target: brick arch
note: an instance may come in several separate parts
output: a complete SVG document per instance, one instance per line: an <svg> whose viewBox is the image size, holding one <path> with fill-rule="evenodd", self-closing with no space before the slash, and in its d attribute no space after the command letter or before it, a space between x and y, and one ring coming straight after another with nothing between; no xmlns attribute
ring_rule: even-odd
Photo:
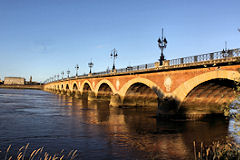
<svg viewBox="0 0 240 160"><path fill-rule="evenodd" d="M99 89L101 85L105 83L106 84L110 87L114 95L116 92L116 90L112 83L108 80L106 79L104 79L99 82L98 83L95 88L95 94L97 97Z"/></svg>
<svg viewBox="0 0 240 160"><path fill-rule="evenodd" d="M83 93L83 89L85 84L87 83L90 87L92 91L94 91L93 88L92 84L87 80L86 80L81 84L80 88L80 92Z"/></svg>
<svg viewBox="0 0 240 160"><path fill-rule="evenodd" d="M79 86L77 82L73 82L70 89L71 89L72 92L74 90L74 86L76 83L77 89L78 91L80 87Z"/></svg>
<svg viewBox="0 0 240 160"><path fill-rule="evenodd" d="M240 73L236 71L222 70L217 70L215 71L207 72L190 79L182 84L176 89L174 90L172 94L178 101L182 102L191 90L195 88L196 86L200 85L200 84L210 80L217 79L226 79L235 81L239 81L240 75Z"/></svg>
<svg viewBox="0 0 240 160"><path fill-rule="evenodd" d="M70 87L71 87L69 83L66 83L65 88L65 90L67 90L67 86L70 91Z"/></svg>
<svg viewBox="0 0 240 160"><path fill-rule="evenodd" d="M152 89L153 89L155 93L156 93L159 98L164 96L165 95L161 88L155 83L150 80L146 79L147 78L143 78L137 77L139 78L135 78L130 80L122 86L122 87L119 92L119 94L121 98L121 99L123 103L123 100L126 94L128 89L134 84L137 83L141 83L146 85Z"/></svg>
<svg viewBox="0 0 240 160"><path fill-rule="evenodd" d="M65 86L62 82L60 85L60 89L63 90L61 89L65 90Z"/></svg>

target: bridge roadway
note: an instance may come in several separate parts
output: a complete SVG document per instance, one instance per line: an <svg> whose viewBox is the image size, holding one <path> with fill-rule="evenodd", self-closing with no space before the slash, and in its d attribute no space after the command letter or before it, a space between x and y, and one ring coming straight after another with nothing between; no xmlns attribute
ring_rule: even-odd
<svg viewBox="0 0 240 160"><path fill-rule="evenodd" d="M105 99L110 101L110 105L115 107L124 106L138 106L156 109L157 115L164 116L175 115L190 118L200 118L206 115L218 114L222 114L223 112L221 108L223 105L231 103L235 98L233 89L237 86L235 82L239 81L240 75L240 49L232 49L225 53L221 52L217 52L182 58L171 60L165 60L161 67L157 61L156 63L130 67L109 72L102 72L57 80L44 84L44 90L53 92L59 94L64 94L69 96L73 96L77 98L86 98L90 101L97 99Z"/></svg>

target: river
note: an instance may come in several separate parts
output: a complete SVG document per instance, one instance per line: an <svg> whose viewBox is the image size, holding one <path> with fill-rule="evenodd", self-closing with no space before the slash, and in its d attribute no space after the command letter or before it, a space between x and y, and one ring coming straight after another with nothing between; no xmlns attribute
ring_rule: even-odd
<svg viewBox="0 0 240 160"><path fill-rule="evenodd" d="M40 147L44 147L44 150L50 154L60 153L62 149L67 153L73 150L78 150L78 155L77 159L162 159L174 159L178 160L185 159L193 159L193 141L202 142L209 145L212 141L223 140L231 133L231 128L228 120L223 118L201 121L184 121L156 120L153 113L141 108L117 108L109 107L108 102L88 102L73 98L49 93L39 90L28 90L0 89L0 151L0 159L3 159L8 146L11 144L10 153L15 155L20 147L29 143L29 151L33 150Z"/></svg>

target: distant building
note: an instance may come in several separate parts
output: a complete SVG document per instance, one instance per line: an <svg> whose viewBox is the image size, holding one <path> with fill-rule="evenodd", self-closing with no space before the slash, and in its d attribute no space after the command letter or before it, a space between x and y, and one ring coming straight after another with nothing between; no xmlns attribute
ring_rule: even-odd
<svg viewBox="0 0 240 160"><path fill-rule="evenodd" d="M17 77L5 77L4 80L4 84L7 85L25 85L25 78Z"/></svg>
<svg viewBox="0 0 240 160"><path fill-rule="evenodd" d="M32 84L32 76L30 76L29 84Z"/></svg>

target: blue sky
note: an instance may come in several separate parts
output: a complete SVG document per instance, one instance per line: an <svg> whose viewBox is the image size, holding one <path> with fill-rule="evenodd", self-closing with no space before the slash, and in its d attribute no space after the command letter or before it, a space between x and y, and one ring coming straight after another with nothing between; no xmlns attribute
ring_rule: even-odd
<svg viewBox="0 0 240 160"><path fill-rule="evenodd" d="M116 62L116 68L121 68L130 65L135 65L156 62L160 55L160 51L157 44L158 37L161 36L161 28L164 27L164 33L168 41L168 45L165 51L165 55L167 59L171 59L217 51L224 49L224 42L228 41L228 48L240 48L240 34L237 30L240 26L240 13L239 8L240 4L240 0L170 0L166 1L160 0L0 0L0 78L2 79L6 76L19 76L24 77L28 80L31 74L34 81L43 81L49 77L70 69L71 75L75 74L74 66L78 63L80 67L79 74L88 73L89 69L87 63L92 59L94 64L93 71L103 71L112 66L112 60L109 54L114 47L120 52Z"/></svg>

